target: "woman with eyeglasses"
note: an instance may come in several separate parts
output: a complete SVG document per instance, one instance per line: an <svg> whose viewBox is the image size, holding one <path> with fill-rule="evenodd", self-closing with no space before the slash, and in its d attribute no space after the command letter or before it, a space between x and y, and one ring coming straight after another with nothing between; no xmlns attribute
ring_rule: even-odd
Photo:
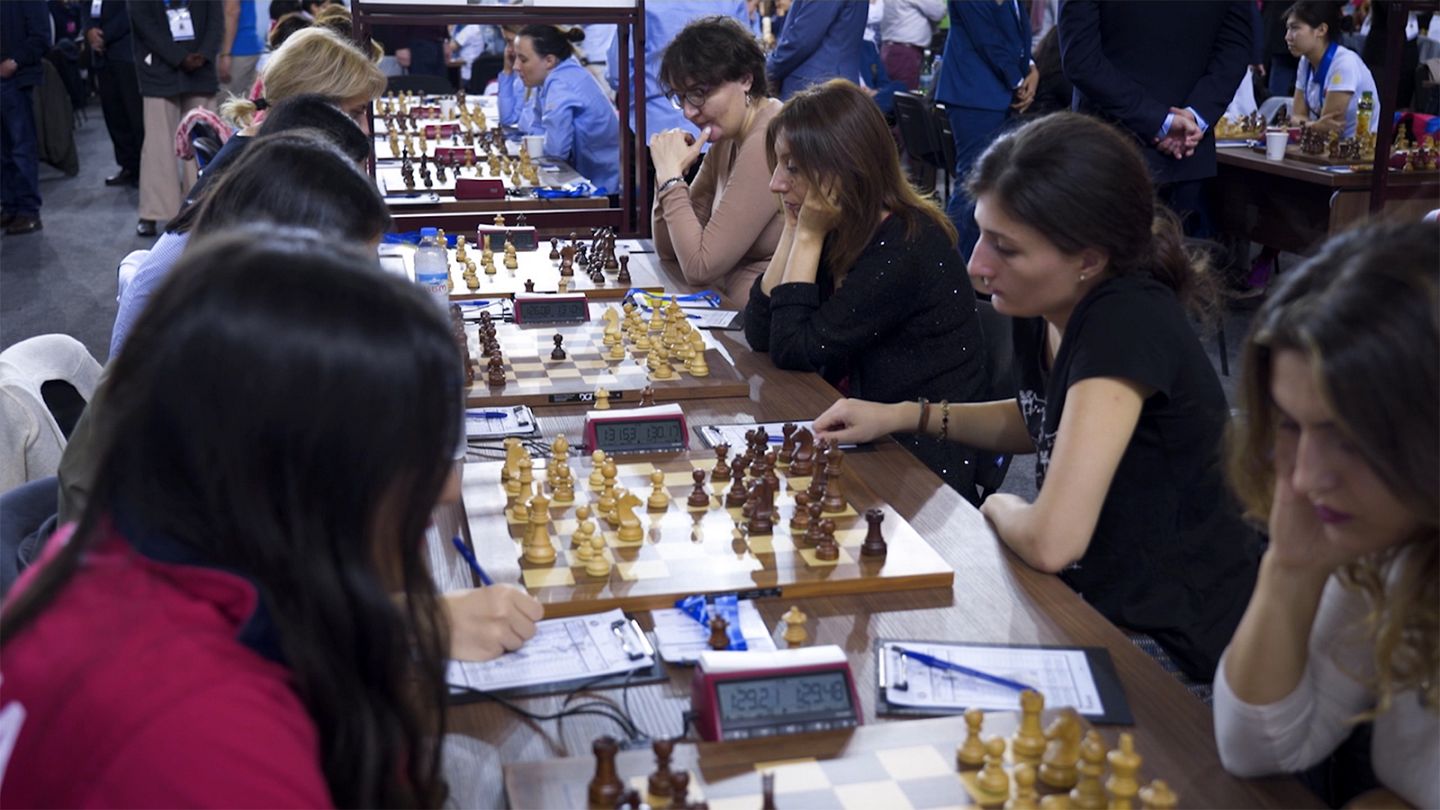
<svg viewBox="0 0 1440 810"><path fill-rule="evenodd" d="M544 155L565 160L593 184L617 194L619 185L619 118L603 87L579 62L573 43L583 40L584 32L579 28L563 30L551 25L533 24L523 27L507 52L499 83L499 111L502 122L515 119L523 135L541 135L545 137ZM533 90L529 98L519 99L513 77L517 73L524 86ZM533 115L517 112L520 104L533 105Z"/></svg>
<svg viewBox="0 0 1440 810"><path fill-rule="evenodd" d="M769 190L765 132L770 121L779 111L782 103L766 94L765 58L753 34L731 17L711 16L693 22L678 34L664 53L659 78L673 103L700 131L699 139L677 128L661 132L649 143L657 186L652 215L652 231L661 262L678 267L687 284L715 286L733 300L744 301L755 279L763 273L778 245L784 220ZM709 152L691 185L683 179L708 143Z"/></svg>

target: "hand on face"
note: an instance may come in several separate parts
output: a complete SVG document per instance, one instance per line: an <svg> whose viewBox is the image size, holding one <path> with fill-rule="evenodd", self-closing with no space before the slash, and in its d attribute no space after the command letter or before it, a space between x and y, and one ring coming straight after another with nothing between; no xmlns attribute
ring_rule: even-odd
<svg viewBox="0 0 1440 810"><path fill-rule="evenodd" d="M513 586L500 584L445 596L450 626L450 654L455 659L480 661L489 660L518 648L535 633L535 623L543 617L543 606L527 592Z"/></svg>
<svg viewBox="0 0 1440 810"><path fill-rule="evenodd" d="M838 194L832 181L813 184L807 191L797 219L797 227L818 235L827 233L839 223L841 213L838 203Z"/></svg>
<svg viewBox="0 0 1440 810"><path fill-rule="evenodd" d="M655 167L657 182L663 182L673 177L684 175L700 156L702 147L709 139L711 129L707 126L697 138L689 133L677 128L662 132L653 137L650 144L651 159Z"/></svg>

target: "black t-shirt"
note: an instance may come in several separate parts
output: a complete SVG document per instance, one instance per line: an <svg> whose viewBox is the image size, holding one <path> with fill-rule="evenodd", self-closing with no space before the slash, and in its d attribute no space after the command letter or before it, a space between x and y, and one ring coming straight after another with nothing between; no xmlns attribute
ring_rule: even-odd
<svg viewBox="0 0 1440 810"><path fill-rule="evenodd" d="M1125 379L1152 389L1106 496L1095 531L1084 555L1060 576L1113 623L1154 636L1189 677L1208 682L1242 614L1254 585L1259 554L1258 535L1244 523L1223 479L1220 450L1229 409L1218 379L1172 290L1149 277L1127 276L1103 281L1078 304L1071 315L1052 369L1044 368L1046 323L1040 319L1016 320L1014 330L1019 406L1037 451L1037 486L1043 486L1069 388L1083 379L1102 377Z"/></svg>

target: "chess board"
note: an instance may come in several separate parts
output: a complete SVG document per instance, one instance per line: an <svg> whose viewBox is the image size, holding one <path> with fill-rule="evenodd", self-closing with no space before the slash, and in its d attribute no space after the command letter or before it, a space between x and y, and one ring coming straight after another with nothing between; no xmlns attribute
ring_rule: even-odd
<svg viewBox="0 0 1440 810"><path fill-rule="evenodd" d="M534 326L496 323L496 334L505 363L506 383L502 388L488 385L486 371L487 358L480 352L477 323L467 325L471 360L476 370L475 380L466 397L469 406L518 405L542 406L592 402L597 388L608 390L612 404L638 404L642 388L653 387L657 401L750 396L750 382L721 354L710 335L704 334L709 377L694 377L678 364L673 365L673 375L669 380L654 379L645 364L645 353L626 341L624 360L609 360L602 342L605 325L600 316L604 309L615 306L590 303L591 321L583 324ZM553 335L563 335L566 360L552 360Z"/></svg>
<svg viewBox="0 0 1440 810"><path fill-rule="evenodd" d="M762 806L762 773L774 773L774 805L781 808L842 808L849 810L979 807L974 770L957 768L956 748L966 735L964 724L953 718L864 726L848 731L794 735L784 738L723 743L680 744L675 747L671 770L690 774L688 802L707 802L711 810L753 810ZM595 769L595 757L585 756L504 765L504 781L510 808L586 808L588 786ZM644 796L647 778L654 769L654 756L644 748L619 752L615 768L626 789L634 789ZM1018 725L1018 714L990 714L985 717L984 735L1008 738ZM1036 782L1041 807L1069 807L1062 799L1067 792ZM782 752L807 752L805 757L778 759ZM1013 777L1013 762L1007 753L1004 769ZM1104 739L1107 748L1115 743L1113 736Z"/></svg>
<svg viewBox="0 0 1440 810"><path fill-rule="evenodd" d="M516 252L517 269L512 271L504 267L503 251L496 251L494 257L496 273L488 276L481 267L481 249L473 243L466 248L467 256L477 264L478 289L470 290L463 276L465 267L456 259L457 251L453 248L448 250L451 279L451 300L458 301L510 298L526 291L525 281L532 281L536 293L555 293L559 291L559 262L549 260L550 244L543 241L537 250ZM581 292L593 300L617 300L623 298L632 288L661 293L665 288L665 276L652 255L635 253L629 260L631 283L623 286L617 282L618 270L603 271L604 281L596 283L577 267L574 276L567 280L567 292ZM382 265L397 261L396 270L413 279L413 258L415 247L406 245L386 245L381 259ZM467 240L474 239L472 232L467 235ZM598 317L598 312L592 312L592 317Z"/></svg>
<svg viewBox="0 0 1440 810"><path fill-rule="evenodd" d="M474 162L477 166L488 161L488 151L480 145L478 139L468 147L462 134L458 140L442 133L453 131L443 128L454 124L441 125L439 133L433 130L423 149L424 153L433 160L438 152L447 153L456 152L457 160L463 164L465 150L474 154ZM390 150L388 137L375 137L374 146L377 160L395 161L397 165L402 156ZM519 141L506 141L506 153L512 157L519 157L521 145ZM412 161L418 162L421 142L417 134L415 138L416 150L411 150ZM543 168L544 160L541 156L537 155L531 157L537 164L537 168ZM405 146L409 145L409 134L399 140Z"/></svg>
<svg viewBox="0 0 1440 810"><path fill-rule="evenodd" d="M645 535L639 543L619 541L616 528L593 514L613 567L606 577L591 577L571 546L577 526L575 507L588 504L595 513L600 494L589 486L590 457L572 458L570 465L576 485L574 504L550 504L549 534L558 554L553 565L535 565L521 558L521 542L530 526L515 519L501 481L502 461L465 466L465 502L477 556L493 580L521 583L545 605L547 616L584 614L616 608L635 610L672 606L677 599L694 594L779 588L786 598L952 586L953 570L908 523L847 470L841 481L845 510L823 516L835 522L840 555L834 562L818 559L813 548L797 543L788 525L795 508L794 493L809 487L810 478L791 478L782 470L772 534L746 535L740 509L725 508L723 496L731 484L706 481L711 503L706 507L688 507L694 469L712 470L717 463L714 453L699 450L651 463L617 463L617 484L645 501L652 492L650 475L658 466L671 501L664 511L634 510ZM885 558L862 557L859 551L868 529L861 510L879 506L885 515L881 528L890 548ZM535 482L544 481L544 468L536 466Z"/></svg>
<svg viewBox="0 0 1440 810"><path fill-rule="evenodd" d="M385 196L403 196L433 193L445 196L454 196L457 183L456 174L447 168L446 177L443 182L438 179L438 173L432 163L431 170L432 182L430 188L424 185L417 160L413 166L414 188L407 188L404 183L402 170L397 162L376 166L376 177ZM512 182L511 176L507 174L497 177L491 174L487 162L479 161L472 168L459 167L460 178L500 180L508 194L511 190L534 191L537 187L521 177L518 185ZM561 175L565 170L558 164L541 159L535 162L541 188L561 186Z"/></svg>

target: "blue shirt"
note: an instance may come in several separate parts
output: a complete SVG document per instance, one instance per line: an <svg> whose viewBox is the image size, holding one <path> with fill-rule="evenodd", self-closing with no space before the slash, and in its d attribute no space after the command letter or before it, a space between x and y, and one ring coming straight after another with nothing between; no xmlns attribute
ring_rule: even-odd
<svg viewBox="0 0 1440 810"><path fill-rule="evenodd" d="M698 18L714 15L730 16L747 25L747 4L742 0L667 0L647 4L645 25L646 143L657 133L677 128L698 136L698 131L666 97L666 89L658 78L664 51L685 26ZM612 89L619 90L618 40L611 44L606 69L607 78ZM628 121L632 132L635 128L634 101ZM755 81L764 82L764 77L756 76ZM633 83L631 77L626 76L627 85ZM633 40L630 44L633 53Z"/></svg>
<svg viewBox="0 0 1440 810"><path fill-rule="evenodd" d="M122 292L112 334L109 356L112 360L117 357L125 341L150 298L168 276L171 269L178 260L188 242L189 233L164 232L157 240L129 283Z"/></svg>
<svg viewBox="0 0 1440 810"><path fill-rule="evenodd" d="M240 14L238 22L236 35L232 45L231 52L232 56L256 56L263 52L263 44L257 26L257 0L240 0Z"/></svg>
<svg viewBox="0 0 1440 810"><path fill-rule="evenodd" d="M536 119L527 123L522 119L517 125L523 134L545 135L545 155L564 159L593 184L604 187L608 192L619 192L619 116L598 81L573 56L556 65L536 92Z"/></svg>
<svg viewBox="0 0 1440 810"><path fill-rule="evenodd" d="M527 134L534 131L535 106L538 94L531 93L527 98L528 89L524 84L519 72L515 71L509 76L502 72L497 76L497 100L501 127L516 127Z"/></svg>

